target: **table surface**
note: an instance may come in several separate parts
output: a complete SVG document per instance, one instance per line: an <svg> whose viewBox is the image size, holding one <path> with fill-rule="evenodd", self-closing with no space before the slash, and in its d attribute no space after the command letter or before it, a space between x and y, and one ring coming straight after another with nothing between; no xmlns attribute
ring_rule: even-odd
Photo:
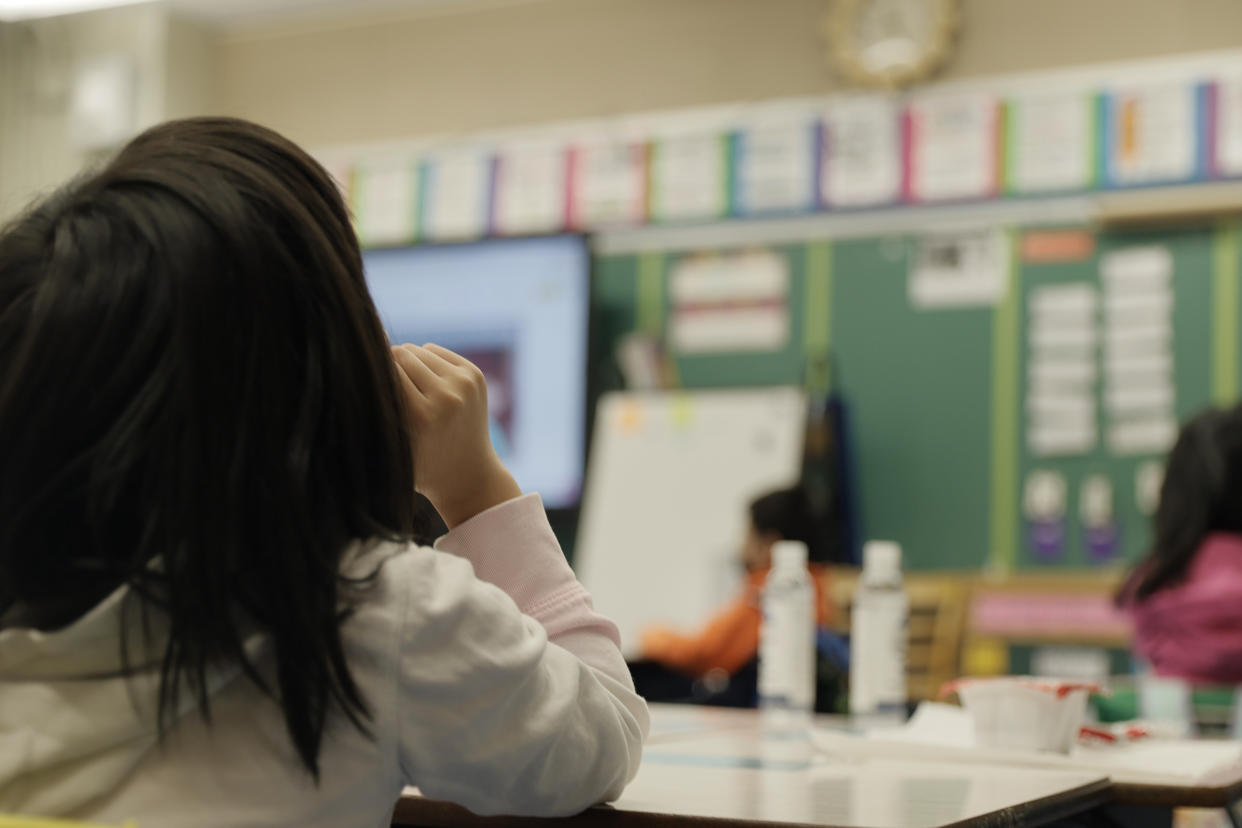
<svg viewBox="0 0 1242 828"><path fill-rule="evenodd" d="M680 828L707 822L794 824L827 828L942 828L984 825L1040 825L1105 804L1110 798L1108 780L1096 774L957 764L828 758L814 752L808 741L775 738L760 732L754 712L654 706L652 732L639 773L618 802L563 821L585 826L625 824L634 828ZM476 817L455 806L424 799L411 792L397 804L393 821L395 825L418 825L427 828L476 828L546 824L548 820Z"/></svg>
<svg viewBox="0 0 1242 828"><path fill-rule="evenodd" d="M759 743L759 724L756 711L674 705L652 705L652 725L648 753L664 749L672 743L693 742L701 751L722 752L735 756L756 757ZM1234 767L1205 782L1187 783L1176 779L1164 784L1116 782L1112 785L1112 800L1123 804L1171 808L1180 807L1223 808L1242 802L1242 767ZM816 727L835 729L851 729L850 719L840 716L816 716ZM1109 770L1102 768L1097 773L1107 776Z"/></svg>

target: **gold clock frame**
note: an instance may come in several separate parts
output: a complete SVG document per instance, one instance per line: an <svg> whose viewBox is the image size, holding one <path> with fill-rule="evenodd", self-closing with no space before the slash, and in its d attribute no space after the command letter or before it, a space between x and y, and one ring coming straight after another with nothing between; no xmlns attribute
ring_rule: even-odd
<svg viewBox="0 0 1242 828"><path fill-rule="evenodd" d="M930 0L940 6L927 50L915 65L895 70L878 72L868 68L862 63L852 30L854 22L862 11L865 0L834 0L834 6L824 17L824 30L827 38L829 58L850 80L859 85L890 89L905 87L930 78L950 58L960 29L962 0Z"/></svg>

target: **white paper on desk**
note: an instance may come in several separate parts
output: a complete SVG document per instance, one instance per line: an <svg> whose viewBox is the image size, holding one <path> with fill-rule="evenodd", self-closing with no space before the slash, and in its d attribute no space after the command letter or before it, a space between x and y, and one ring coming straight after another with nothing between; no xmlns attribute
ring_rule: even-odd
<svg viewBox="0 0 1242 828"><path fill-rule="evenodd" d="M893 99L867 97L841 101L833 104L823 118L823 136L820 193L825 204L835 208L845 208L880 205L899 201L901 196L902 155L899 107Z"/></svg>
<svg viewBox="0 0 1242 828"><path fill-rule="evenodd" d="M1242 74L1219 78L1217 88L1217 108L1216 161L1218 173L1229 176L1242 175Z"/></svg>
<svg viewBox="0 0 1242 828"><path fill-rule="evenodd" d="M972 721L964 710L947 705L924 702L907 727L868 732L862 736L825 729L813 730L812 740L817 749L830 756L856 758L868 757L1033 767L1084 771L1110 775L1114 781L1133 784L1176 785L1208 784L1227 775L1235 777L1242 766L1242 744L1233 741L1219 742L1150 739L1127 744L1096 747L1078 746L1068 755L975 746ZM923 717L919 715L924 705L936 708Z"/></svg>
<svg viewBox="0 0 1242 828"><path fill-rule="evenodd" d="M683 135L658 140L652 145L651 206L652 219L661 221L718 218L727 211L728 203L726 188L727 174L727 153L724 137L711 133L699 135Z"/></svg>

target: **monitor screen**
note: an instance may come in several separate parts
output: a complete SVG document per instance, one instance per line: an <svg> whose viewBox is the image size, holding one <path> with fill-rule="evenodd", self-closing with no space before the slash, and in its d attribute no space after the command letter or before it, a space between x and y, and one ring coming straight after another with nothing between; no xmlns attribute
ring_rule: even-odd
<svg viewBox="0 0 1242 828"><path fill-rule="evenodd" d="M584 238L569 235L365 251L364 264L369 287L391 342L436 343L461 354L476 364L487 377L492 442L501 458L525 491L538 491L549 508L575 507L581 494L584 466L589 258Z"/></svg>

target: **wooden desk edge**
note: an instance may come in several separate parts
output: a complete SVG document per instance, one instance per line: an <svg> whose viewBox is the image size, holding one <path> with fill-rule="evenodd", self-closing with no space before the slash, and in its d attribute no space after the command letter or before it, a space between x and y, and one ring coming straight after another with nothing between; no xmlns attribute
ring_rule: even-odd
<svg viewBox="0 0 1242 828"><path fill-rule="evenodd" d="M1105 777L1095 782L1026 804L1015 809L1016 815L1015 825L1047 825L1057 821L1082 814L1113 802L1113 783ZM957 824L963 826L988 824L980 821L968 821Z"/></svg>
<svg viewBox="0 0 1242 828"><path fill-rule="evenodd" d="M1112 786L1114 801L1120 804L1167 808L1229 808L1236 802L1242 799L1242 778L1227 785L1194 787L1139 784L1114 782Z"/></svg>
<svg viewBox="0 0 1242 828"><path fill-rule="evenodd" d="M455 804L404 795L395 805L391 821L392 826L417 826L421 828L544 828L565 820L572 820L575 828L635 828L638 824L645 828L724 828L741 824L769 826L778 825L790 828L833 828L823 823L799 823L768 820L740 819L646 812L620 811L606 805L595 807L572 817L555 818L505 816L481 817ZM1105 777L1096 781L1007 809L948 824L942 828L967 828L990 825L997 815L1011 813L1017 820L1007 819L1005 825L1045 825L1061 819L1084 813L1113 801L1112 784Z"/></svg>

